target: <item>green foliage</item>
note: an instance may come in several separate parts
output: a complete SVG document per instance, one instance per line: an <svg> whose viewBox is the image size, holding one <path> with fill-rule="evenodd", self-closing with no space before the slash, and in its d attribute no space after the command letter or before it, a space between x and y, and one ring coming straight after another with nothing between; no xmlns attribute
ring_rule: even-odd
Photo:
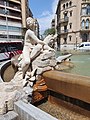
<svg viewBox="0 0 90 120"><path fill-rule="evenodd" d="M45 30L43 35L46 36L50 34L53 34L54 36L55 32L55 28L49 28Z"/></svg>

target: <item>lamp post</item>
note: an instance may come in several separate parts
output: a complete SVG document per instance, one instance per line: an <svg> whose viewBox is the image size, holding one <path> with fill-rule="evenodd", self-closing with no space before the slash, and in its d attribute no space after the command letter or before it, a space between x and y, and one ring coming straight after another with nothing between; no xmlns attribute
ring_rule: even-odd
<svg viewBox="0 0 90 120"><path fill-rule="evenodd" d="M8 18L7 17L8 11L6 7L7 5L7 1L4 2L5 7L5 11L6 19L6 25L7 37L7 42L9 40L9 36L8 25Z"/></svg>

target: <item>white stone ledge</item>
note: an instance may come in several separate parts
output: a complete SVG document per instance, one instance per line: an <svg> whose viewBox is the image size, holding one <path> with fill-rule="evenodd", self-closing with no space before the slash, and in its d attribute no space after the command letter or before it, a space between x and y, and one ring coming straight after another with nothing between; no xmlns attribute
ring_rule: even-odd
<svg viewBox="0 0 90 120"><path fill-rule="evenodd" d="M18 101L16 102L15 102L14 106L14 110L18 113L19 117L19 120L59 120L49 114L32 105L33 104L27 104L22 101Z"/></svg>

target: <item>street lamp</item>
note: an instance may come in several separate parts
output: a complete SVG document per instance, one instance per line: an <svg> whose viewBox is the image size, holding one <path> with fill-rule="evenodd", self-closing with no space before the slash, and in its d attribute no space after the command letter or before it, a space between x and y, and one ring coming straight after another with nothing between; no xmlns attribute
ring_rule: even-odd
<svg viewBox="0 0 90 120"><path fill-rule="evenodd" d="M9 36L8 25L8 18L7 17L8 11L6 7L7 5L7 1L4 2L5 7L5 11L6 19L6 25L7 37L7 42L9 40Z"/></svg>

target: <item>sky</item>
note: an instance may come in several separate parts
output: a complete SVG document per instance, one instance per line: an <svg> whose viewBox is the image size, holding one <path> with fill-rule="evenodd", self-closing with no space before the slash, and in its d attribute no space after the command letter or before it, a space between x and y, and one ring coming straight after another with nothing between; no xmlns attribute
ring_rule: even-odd
<svg viewBox="0 0 90 120"><path fill-rule="evenodd" d="M55 15L56 10L57 6L58 0L29 0L29 5L31 10L33 14L33 17L37 19L39 23L40 29L40 34L44 34L42 33L47 29L51 27L51 22Z"/></svg>

